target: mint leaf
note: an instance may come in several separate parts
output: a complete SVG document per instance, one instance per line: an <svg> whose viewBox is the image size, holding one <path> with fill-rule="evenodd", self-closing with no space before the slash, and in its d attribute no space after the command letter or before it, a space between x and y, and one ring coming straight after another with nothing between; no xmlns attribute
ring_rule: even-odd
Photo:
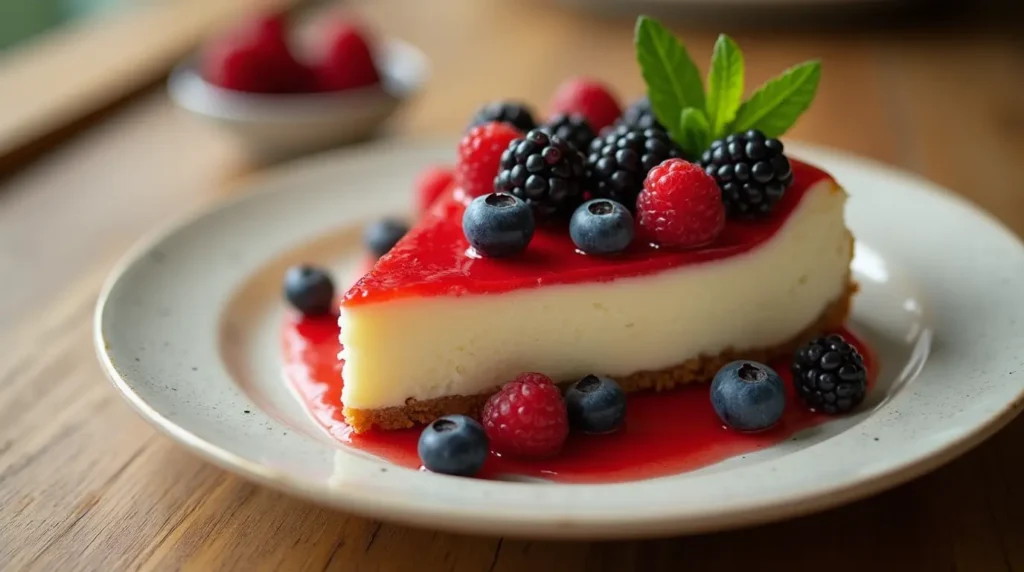
<svg viewBox="0 0 1024 572"><path fill-rule="evenodd" d="M753 129L758 129L771 138L780 136L792 126L800 115L807 109L814 98L821 76L821 65L819 61L814 60L791 67L775 78L771 79L755 91L749 99L740 107L730 131L737 132Z"/></svg>
<svg viewBox="0 0 1024 572"><path fill-rule="evenodd" d="M706 107L712 138L717 139L726 135L727 127L734 119L741 103L744 87L744 60L741 50L731 38L723 34L718 37L715 44L707 80L707 103Z"/></svg>
<svg viewBox="0 0 1024 572"><path fill-rule="evenodd" d="M682 140L677 142L682 148L685 156L691 158L698 158L710 144L711 138L711 128L706 114L700 109L688 107L681 112L679 123L682 136Z"/></svg>
<svg viewBox="0 0 1024 572"><path fill-rule="evenodd" d="M679 121L683 108L692 107L703 110L706 103L700 72L681 42L676 39L669 30L655 20L642 16L637 21L635 33L636 56L646 83L651 107L656 117L668 130L674 141L679 143L683 135L680 129Z"/></svg>

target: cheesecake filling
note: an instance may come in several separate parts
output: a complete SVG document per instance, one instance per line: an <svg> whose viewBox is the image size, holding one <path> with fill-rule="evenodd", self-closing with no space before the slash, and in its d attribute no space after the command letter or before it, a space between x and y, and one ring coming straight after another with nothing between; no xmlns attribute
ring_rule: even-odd
<svg viewBox="0 0 1024 572"><path fill-rule="evenodd" d="M666 270L653 274L601 282L557 285L493 294L410 298L343 309L340 318L344 385L341 399L348 409L374 409L404 405L409 400L423 401L444 396L486 394L523 371L539 371L561 382L594 373L621 377L637 372L663 370L700 355L715 355L729 349L763 348L785 342L815 322L828 306L847 292L853 240L843 220L845 193L829 178L811 187L779 231L759 247L733 257Z"/></svg>

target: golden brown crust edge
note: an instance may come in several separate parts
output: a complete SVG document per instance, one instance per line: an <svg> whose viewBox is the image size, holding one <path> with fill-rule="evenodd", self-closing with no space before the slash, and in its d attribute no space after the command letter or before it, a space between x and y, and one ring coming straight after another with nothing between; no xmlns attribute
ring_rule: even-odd
<svg viewBox="0 0 1024 572"><path fill-rule="evenodd" d="M629 392L651 389L658 391L670 389L684 384L709 381L722 366L734 360L747 359L766 363L792 354L798 346L813 338L822 332L840 327L848 316L857 286L855 282L848 280L848 287L842 295L828 306L815 322L790 340L772 347L743 350L728 349L715 356L703 355L687 360L676 366L657 371L642 371L617 379L625 391ZM494 391L485 394L448 396L424 401L410 400L403 406L374 409L362 409L344 408L343 412L346 420L356 432L364 432L373 427L386 430L403 429L430 422L443 415L462 414L478 417L480 409Z"/></svg>

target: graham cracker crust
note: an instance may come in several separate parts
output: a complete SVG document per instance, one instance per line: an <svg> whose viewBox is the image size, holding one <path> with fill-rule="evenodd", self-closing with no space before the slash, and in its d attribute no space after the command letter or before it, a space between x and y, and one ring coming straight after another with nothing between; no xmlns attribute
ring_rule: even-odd
<svg viewBox="0 0 1024 572"><path fill-rule="evenodd" d="M823 332L840 327L849 315L853 297L857 290L857 284L850 279L846 291L826 308L816 321L790 340L776 346L744 350L728 349L717 355L701 355L687 360L675 366L660 371L641 371L616 379L626 392L632 392L652 389L656 391L668 390L689 383L709 382L721 367L732 361L744 359L765 363L791 355L798 347ZM347 423L358 433L364 432L374 427L385 430L397 430L431 422L441 416L451 414L464 414L477 418L484 403L498 388L486 393L475 395L456 395L421 401L411 399L403 406L374 409L356 409L345 407L343 411Z"/></svg>

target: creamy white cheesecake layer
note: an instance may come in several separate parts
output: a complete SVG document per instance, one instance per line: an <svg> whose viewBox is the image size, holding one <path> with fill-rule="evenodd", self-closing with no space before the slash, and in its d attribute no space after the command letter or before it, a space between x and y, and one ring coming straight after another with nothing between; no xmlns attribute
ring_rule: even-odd
<svg viewBox="0 0 1024 572"><path fill-rule="evenodd" d="M344 384L342 399L347 408L370 409L404 405L408 399L425 400L444 396L482 394L525 371L542 372L557 380L570 380L592 372L616 376L668 368L700 354L716 355L728 348L763 348L786 342L814 322L830 303L846 291L852 243L843 218L845 193L829 179L811 187L783 227L768 241L749 252L726 259L607 282L559 285L499 294L404 299L344 309L340 317Z"/></svg>

